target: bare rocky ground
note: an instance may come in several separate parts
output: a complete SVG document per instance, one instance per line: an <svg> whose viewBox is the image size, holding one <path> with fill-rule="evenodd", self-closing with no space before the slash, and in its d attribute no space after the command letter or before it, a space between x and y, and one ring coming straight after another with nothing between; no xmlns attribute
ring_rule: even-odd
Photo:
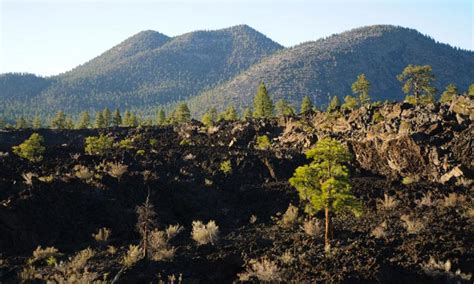
<svg viewBox="0 0 474 284"><path fill-rule="evenodd" d="M94 255L74 271L75 275L87 275L85 283L93 279L128 283L157 282L210 283L228 283L247 278L253 282L271 279L284 282L385 283L472 283L474 270L473 147L474 102L466 98L459 98L450 105L416 107L406 104L390 104L331 114L315 113L300 117L244 122L225 122L209 129L196 122L174 127L61 131L55 130L37 130L44 137L47 150L43 162L31 164L12 154L11 147L20 143L32 134L29 130L0 132L0 282L15 283L28 275L32 282L43 282L59 273L58 264L88 247L95 251ZM325 251L322 230L311 236L304 231L304 211L285 224L281 222L290 203L299 207L297 193L287 182L296 167L307 162L302 152L327 134L347 144L355 159L351 165L353 192L364 202L364 214L359 218L343 214L334 217L334 237L330 251ZM165 261L141 260L131 268L123 269L122 260L130 244L139 244L139 236L135 228L137 220L136 207L145 201L148 191L158 214L158 229L164 229L171 224L181 224L185 229L169 242L176 250L173 258ZM130 137L133 145L128 149L114 149L103 155L84 154L84 138L100 134L110 135L117 142ZM220 239L213 244L198 246L190 236L194 220L215 220L220 230ZM56 266L43 260L30 265L28 261L39 244L43 247L54 246L59 250ZM104 162L119 162L129 167L119 181L104 170ZM255 150L256 136L269 135L273 146L267 150ZM91 236L101 227L111 228L112 234L107 242L98 242ZM94 177L86 181L76 176L77 164L94 171ZM231 161L232 172L224 175L219 166L225 161ZM25 173L34 173L31 184L25 183ZM117 249L114 253L107 249L109 245Z"/></svg>

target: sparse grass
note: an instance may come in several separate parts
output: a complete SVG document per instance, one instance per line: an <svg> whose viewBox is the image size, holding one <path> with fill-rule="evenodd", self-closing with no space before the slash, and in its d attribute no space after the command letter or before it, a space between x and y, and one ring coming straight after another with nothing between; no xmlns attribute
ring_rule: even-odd
<svg viewBox="0 0 474 284"><path fill-rule="evenodd" d="M74 168L74 175L78 178L82 180L89 180L93 178L94 176L94 172L90 170L86 167L82 165L76 165Z"/></svg>
<svg viewBox="0 0 474 284"><path fill-rule="evenodd" d="M192 226L192 236L193 240L195 240L198 245L204 245L210 243L213 245L218 240L219 236L219 228L216 224L215 221L211 220L205 225L200 221L193 221Z"/></svg>
<svg viewBox="0 0 474 284"><path fill-rule="evenodd" d="M248 264L245 272L238 274L239 280L242 281L251 281L252 279L256 279L263 282L275 282L282 281L282 273L280 269L276 263L270 260L266 257L257 260L255 259L251 259Z"/></svg>
<svg viewBox="0 0 474 284"><path fill-rule="evenodd" d="M384 194L384 198L382 199L377 200L377 207L379 210L383 209L388 210L393 209L397 206L399 202L393 197L390 196L386 194Z"/></svg>
<svg viewBox="0 0 474 284"><path fill-rule="evenodd" d="M117 162L115 163L111 162L107 164L108 171L107 171L109 175L119 180L120 180L123 175L128 171L128 166Z"/></svg>
<svg viewBox="0 0 474 284"><path fill-rule="evenodd" d="M303 222L303 231L308 235L314 238L320 236L322 232L322 227L320 221L315 218L310 218L312 219L308 219Z"/></svg>
<svg viewBox="0 0 474 284"><path fill-rule="evenodd" d="M291 265L295 260L295 258L290 250L286 250L280 257L281 262L286 265Z"/></svg>
<svg viewBox="0 0 474 284"><path fill-rule="evenodd" d="M281 220L278 221L278 225L283 228L290 228L294 226L297 223L299 214L298 213L298 208L294 206L290 203L289 206L286 211L283 215Z"/></svg>
<svg viewBox="0 0 474 284"><path fill-rule="evenodd" d="M129 268L135 265L143 256L143 254L139 246L137 245L130 245L129 248L124 256L123 255L122 263L125 267Z"/></svg>
<svg viewBox="0 0 474 284"><path fill-rule="evenodd" d="M409 234L417 234L424 230L425 228L425 224L420 219L411 217L411 216L405 214L400 217L400 218L404 223L406 229Z"/></svg>
<svg viewBox="0 0 474 284"><path fill-rule="evenodd" d="M33 264L43 260L45 260L52 256L53 257L57 257L61 255L58 250L54 247L47 247L43 249L40 245L33 252L33 256L29 259L27 260L28 264Z"/></svg>
<svg viewBox="0 0 474 284"><path fill-rule="evenodd" d="M97 233L92 234L92 236L97 242L102 243L106 243L109 239L112 233L110 229L105 227L98 229Z"/></svg>
<svg viewBox="0 0 474 284"><path fill-rule="evenodd" d="M106 250L108 254L112 255L112 256L116 254L117 253L117 249L113 246L109 245L107 248L107 250Z"/></svg>
<svg viewBox="0 0 474 284"><path fill-rule="evenodd" d="M432 197L432 193L430 192L426 192L421 199L416 202L418 206L426 206L430 207L435 205L435 203Z"/></svg>
<svg viewBox="0 0 474 284"><path fill-rule="evenodd" d="M457 193L451 193L441 201L441 205L444 207L458 207L456 206L463 207L466 203L467 199L465 195L461 195Z"/></svg>
<svg viewBox="0 0 474 284"><path fill-rule="evenodd" d="M386 228L387 230L387 223L384 221L376 227L371 231L371 235L378 239L385 238L387 235Z"/></svg>
<svg viewBox="0 0 474 284"><path fill-rule="evenodd" d="M151 231L149 237L148 241L149 251L148 249L149 258L155 261L163 261L172 259L175 255L176 249L168 244L168 239L166 233L155 229L155 230Z"/></svg>
<svg viewBox="0 0 474 284"><path fill-rule="evenodd" d="M176 225L169 225L167 229L166 228L166 233L168 240L172 239L173 238L183 230L184 228L178 224Z"/></svg>

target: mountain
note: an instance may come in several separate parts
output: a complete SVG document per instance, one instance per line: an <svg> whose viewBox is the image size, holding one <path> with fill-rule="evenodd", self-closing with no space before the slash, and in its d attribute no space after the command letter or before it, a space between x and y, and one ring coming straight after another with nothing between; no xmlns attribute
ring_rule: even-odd
<svg viewBox="0 0 474 284"><path fill-rule="evenodd" d="M264 81L274 100L285 98L299 108L302 97L309 95L318 106L326 105L329 97L336 95L342 98L351 94L351 86L359 73L365 73L371 84L371 97L376 100L401 100L404 96L401 90L401 83L395 78L408 64L431 65L436 78L436 86L440 93L448 83L454 83L462 90L466 90L468 85L474 82L474 52L461 50L440 43L412 29L386 25L378 25L359 28L312 42L307 42L271 55L234 78L190 100L190 109L197 114L201 114L203 109L214 106L220 109L231 103L239 107L251 105L259 82Z"/></svg>
<svg viewBox="0 0 474 284"><path fill-rule="evenodd" d="M208 89L233 77L264 58L283 48L283 47L245 24L221 30L193 32L171 38L154 31L144 31L135 35L90 61L67 72L44 80L48 82L27 99L23 96L17 96L14 86L16 81L6 79L6 84L0 86L0 98L6 97L19 99L8 105L0 105L0 114L21 111L32 113L37 111L50 112L60 109L73 113L88 109L117 108L126 108L144 111L153 110L156 106L190 98Z"/></svg>
<svg viewBox="0 0 474 284"><path fill-rule="evenodd" d="M76 114L83 110L97 110L106 107L136 110L148 115L154 113L159 106L169 106L178 101L187 101L193 113L198 117L212 106L222 109L231 103L240 109L251 104L259 82L264 81L274 100L285 98L298 107L302 98L308 94L318 106L325 106L330 96L336 95L342 98L351 93L351 85L359 73L365 73L371 84L371 95L374 100L402 100L401 84L394 78L409 64L430 64L437 79L435 84L440 93L448 83L454 83L463 91L474 81L474 52L462 50L440 43L412 29L395 26L381 25L358 28L315 41L303 43L293 47L285 48L248 26L241 25L219 30L192 32L171 38L155 31L143 31L131 37L95 58L65 73L56 76L44 78L29 74L0 74L0 117L13 117L21 114L31 116L36 113L51 114L61 109L69 113Z"/></svg>

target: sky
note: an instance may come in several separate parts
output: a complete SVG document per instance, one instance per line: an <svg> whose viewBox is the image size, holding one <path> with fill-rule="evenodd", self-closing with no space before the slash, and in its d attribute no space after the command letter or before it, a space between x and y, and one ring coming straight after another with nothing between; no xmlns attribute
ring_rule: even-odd
<svg viewBox="0 0 474 284"><path fill-rule="evenodd" d="M474 0L312 0L243 0L103 0L99 1L83 0L0 0L0 73L13 72L26 72L44 76L55 75L69 70L80 64L84 63L136 33L145 30L155 30L170 36L176 36L190 31L219 29L240 24L247 24L284 46L292 46L302 42L316 40L320 38L361 26L377 24L390 24L413 28L434 38L435 40L468 50L474 50Z"/></svg>

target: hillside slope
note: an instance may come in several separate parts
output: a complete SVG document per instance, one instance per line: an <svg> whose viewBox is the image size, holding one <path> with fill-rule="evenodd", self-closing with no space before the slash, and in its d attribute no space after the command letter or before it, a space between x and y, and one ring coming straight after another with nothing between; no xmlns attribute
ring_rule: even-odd
<svg viewBox="0 0 474 284"><path fill-rule="evenodd" d="M55 81L39 94L26 99L22 98L15 102L15 108L30 112L62 109L73 114L85 109L100 109L106 107L114 108L118 107L144 110L194 96L207 89L231 78L267 56L283 47L246 25L242 25L215 31L198 31L171 38L153 31L144 31L130 38L94 59L70 71L49 79ZM1 93L0 97L15 95Z"/></svg>
<svg viewBox="0 0 474 284"><path fill-rule="evenodd" d="M372 85L371 96L377 100L399 100L404 97L400 84L395 77L409 64L430 64L437 78L436 87L441 90L449 83L454 83L464 91L474 78L474 52L459 50L438 42L411 29L393 26L380 25L359 28L312 42L307 42L272 55L231 80L191 100L190 103L193 111L198 114L204 106L215 106L219 108L232 102L237 106L245 106L250 105L259 82L263 80L275 100L284 98L299 106L301 99L308 94L318 106L326 104L329 96L337 95L342 98L351 93L351 85L359 73L365 73Z"/></svg>

